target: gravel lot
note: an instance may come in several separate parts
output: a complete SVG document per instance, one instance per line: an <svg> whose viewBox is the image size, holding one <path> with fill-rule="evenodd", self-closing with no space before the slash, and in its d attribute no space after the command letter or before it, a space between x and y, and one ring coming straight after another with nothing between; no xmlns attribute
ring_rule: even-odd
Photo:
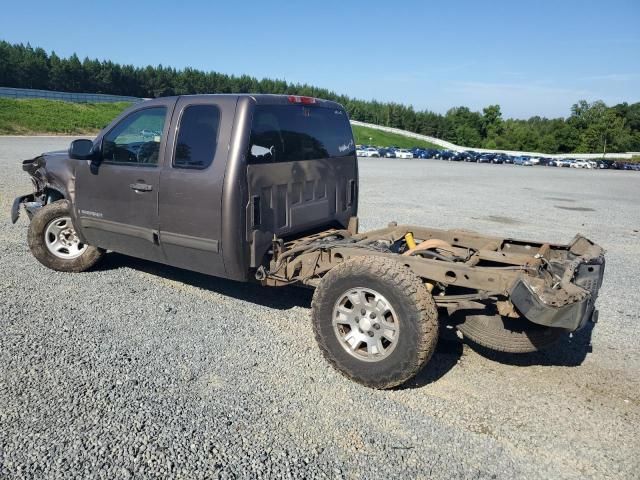
<svg viewBox="0 0 640 480"><path fill-rule="evenodd" d="M456 341L441 341L432 361L413 383L399 390L378 392L351 383L327 366L315 344L309 319L309 292L298 289L268 289L225 281L112 254L94 271L78 275L56 273L40 266L27 250L25 217L12 227L8 212L13 198L32 187L18 160L68 146L69 138L0 138L0 478L128 478L133 477L230 478L282 477L342 478L640 478L640 304L637 295L640 260L640 175L635 172L598 171L423 161L361 159L361 227L365 229L384 226L389 220L564 242L580 231L608 249L606 277L599 302L601 323L543 354L512 356L478 352Z"/></svg>

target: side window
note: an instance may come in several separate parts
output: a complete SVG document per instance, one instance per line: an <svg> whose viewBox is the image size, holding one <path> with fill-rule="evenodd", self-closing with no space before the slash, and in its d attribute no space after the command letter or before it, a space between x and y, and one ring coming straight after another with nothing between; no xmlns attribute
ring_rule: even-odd
<svg viewBox="0 0 640 480"><path fill-rule="evenodd" d="M217 106L211 105L193 105L185 108L181 117L174 155L173 166L177 168L204 169L210 166L213 161L216 151L220 112Z"/></svg>
<svg viewBox="0 0 640 480"><path fill-rule="evenodd" d="M107 162L134 164L139 164L147 166L155 166L158 162L159 150L163 132L167 110L166 107L153 107L135 112L126 117L104 136L102 152L103 160Z"/></svg>

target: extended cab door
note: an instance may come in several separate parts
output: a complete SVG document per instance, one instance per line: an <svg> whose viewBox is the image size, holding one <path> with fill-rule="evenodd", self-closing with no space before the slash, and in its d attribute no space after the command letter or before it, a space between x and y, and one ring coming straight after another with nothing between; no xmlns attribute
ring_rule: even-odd
<svg viewBox="0 0 640 480"><path fill-rule="evenodd" d="M122 253L151 260L162 261L162 253L158 240L158 201L160 173L160 166L163 160L170 118L176 99L161 99L141 104L140 108L131 111L97 139L101 146L100 159L79 163L76 172L76 215L83 235L89 244Z"/></svg>
<svg viewBox="0 0 640 480"><path fill-rule="evenodd" d="M229 144L236 108L237 96L223 97L179 97L171 123L171 132L175 132L167 145L167 159L160 173L159 218L160 240L166 263L179 267L219 276L225 275L221 241L221 196L229 149Z"/></svg>

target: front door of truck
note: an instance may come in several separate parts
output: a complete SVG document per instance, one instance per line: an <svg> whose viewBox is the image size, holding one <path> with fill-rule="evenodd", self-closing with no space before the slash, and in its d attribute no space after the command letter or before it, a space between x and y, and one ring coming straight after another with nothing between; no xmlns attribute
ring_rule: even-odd
<svg viewBox="0 0 640 480"><path fill-rule="evenodd" d="M237 99L233 97L181 97L177 102L171 122L170 132L174 132L167 145L167 158L160 173L159 218L160 242L167 263L179 267L214 275L224 276L225 270L222 255L221 233L222 225L221 206L222 190Z"/></svg>
<svg viewBox="0 0 640 480"><path fill-rule="evenodd" d="M160 168L162 164L173 101L154 101L151 105L130 112L102 136L100 158L79 164L76 171L76 215L83 235L89 244L122 253L151 260L162 261L162 255L158 235L158 200L160 181Z"/></svg>

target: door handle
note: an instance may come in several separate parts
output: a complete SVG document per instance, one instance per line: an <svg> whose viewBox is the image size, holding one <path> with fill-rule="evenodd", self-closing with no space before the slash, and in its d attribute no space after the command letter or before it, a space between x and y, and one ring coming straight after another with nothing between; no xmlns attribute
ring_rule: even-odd
<svg viewBox="0 0 640 480"><path fill-rule="evenodd" d="M152 185L147 184L143 183L132 183L131 185L130 183L130 188L138 192L145 192L152 191L153 188Z"/></svg>

